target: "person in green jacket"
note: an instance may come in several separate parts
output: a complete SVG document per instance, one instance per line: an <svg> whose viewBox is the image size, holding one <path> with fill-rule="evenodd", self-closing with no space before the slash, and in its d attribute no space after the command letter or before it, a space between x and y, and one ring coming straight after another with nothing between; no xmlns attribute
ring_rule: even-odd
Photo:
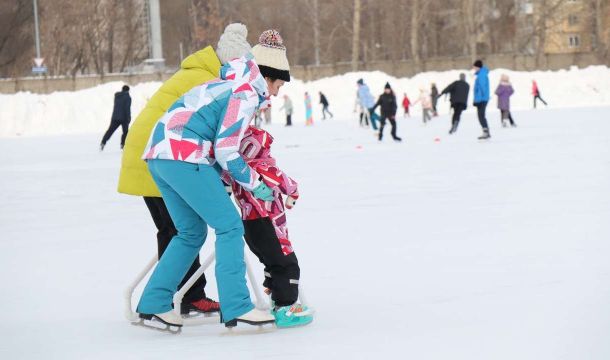
<svg viewBox="0 0 610 360"><path fill-rule="evenodd" d="M227 26L218 43L216 51L210 46L196 52L182 61L180 69L157 90L140 113L132 125L125 142L119 179L118 192L143 197L157 229L157 243L158 257L160 258L177 231L168 211L164 201L149 171L145 161L141 157L154 126L176 100L194 87L218 77L221 65L226 63L235 58L239 58L252 49L246 39L247 35L247 30L244 24L235 23ZM206 278L203 274L184 296L181 310L181 314L187 314L193 311L203 313L215 312L219 311L219 303L208 298L205 292ZM198 256L178 287L182 287L201 265Z"/></svg>

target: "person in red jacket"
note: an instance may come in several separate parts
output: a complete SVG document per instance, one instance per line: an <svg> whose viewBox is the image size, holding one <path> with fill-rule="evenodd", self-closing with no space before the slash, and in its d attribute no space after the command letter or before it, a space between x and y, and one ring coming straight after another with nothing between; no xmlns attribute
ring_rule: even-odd
<svg viewBox="0 0 610 360"><path fill-rule="evenodd" d="M404 93L404 96L402 101L402 105L404 109L404 117L406 118L408 115L410 118L409 107L411 103L406 93Z"/></svg>
<svg viewBox="0 0 610 360"><path fill-rule="evenodd" d="M548 106L548 104L541 98L540 91L538 87L537 82L534 80L532 80L532 91L534 106L535 109L536 107L536 100L538 99L543 102L545 106Z"/></svg>
<svg viewBox="0 0 610 360"><path fill-rule="evenodd" d="M236 202L241 210L246 242L251 250L264 266L265 279L263 285L270 294L275 306L272 313L276 318L276 326L281 327L287 327L306 324L312 321L311 313L307 306L297 303L299 291L300 267L289 238L286 220L285 207L291 210L299 196L296 182L277 167L276 160L270 155L270 147L274 139L267 131L250 125L246 130L240 145L240 153L246 161L261 177L261 181L273 190L274 197L272 201L261 200L235 182L225 170L222 177L225 183L230 185ZM284 203L283 194L287 197Z"/></svg>

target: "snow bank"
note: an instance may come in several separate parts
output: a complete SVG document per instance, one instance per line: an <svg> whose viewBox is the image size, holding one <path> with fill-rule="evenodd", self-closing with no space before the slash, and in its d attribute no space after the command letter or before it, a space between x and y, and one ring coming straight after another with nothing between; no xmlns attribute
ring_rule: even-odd
<svg viewBox="0 0 610 360"><path fill-rule="evenodd" d="M113 93L121 89L122 83L114 82L75 92L58 92L42 95L27 93L19 93L11 95L0 95L0 137L32 136L81 133L102 133L108 125L113 103ZM469 83L474 83L474 74L465 70L450 71L421 73L411 78L396 78L381 72L357 72L306 82L294 79L283 88L280 95L287 94L292 98L295 108L293 120L296 124L304 122L303 94L307 90L311 95L315 106L314 119L318 120L321 115L318 99L318 91L325 93L329 99L331 111L340 119L352 119L353 115L357 79L362 78L369 84L374 95L380 94L387 80L392 85L400 101L405 91L412 100L418 96L420 86L429 89L430 83L435 82L440 90L457 78L460 72L466 72ZM493 91L503 73L509 74L516 92L512 99L513 109L532 108L531 91L531 80L536 78L543 97L551 108L610 105L610 68L603 66L593 66L585 69L573 68L569 70L551 71L519 72L495 68L490 75L491 90ZM159 86L159 81L134 85L131 91L132 100L132 113L134 118ZM283 122L284 114L278 110L283 101L280 96L274 100L273 119ZM449 103L441 98L438 109L441 114L449 111ZM488 108L493 109L496 105L494 98ZM419 115L419 106L412 110Z"/></svg>

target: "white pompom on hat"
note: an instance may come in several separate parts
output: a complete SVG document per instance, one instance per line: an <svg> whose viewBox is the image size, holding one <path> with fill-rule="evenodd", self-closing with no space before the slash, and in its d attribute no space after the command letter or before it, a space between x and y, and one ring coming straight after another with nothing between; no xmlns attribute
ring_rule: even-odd
<svg viewBox="0 0 610 360"><path fill-rule="evenodd" d="M283 40L278 31L270 29L263 32L259 38L259 43L252 48L252 52L259 67L263 77L267 77L284 80L289 83L290 79L290 69L286 53L286 49L283 44Z"/></svg>
<svg viewBox="0 0 610 360"><path fill-rule="evenodd" d="M227 26L220 38L217 46L216 53L221 63L225 64L233 59L242 57L247 53L251 51L251 47L247 40L247 34L248 32L246 26L240 23L232 23Z"/></svg>

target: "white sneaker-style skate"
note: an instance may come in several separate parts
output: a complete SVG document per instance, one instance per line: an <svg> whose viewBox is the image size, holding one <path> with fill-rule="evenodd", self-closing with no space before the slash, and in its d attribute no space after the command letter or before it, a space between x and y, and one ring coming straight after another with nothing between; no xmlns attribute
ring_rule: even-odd
<svg viewBox="0 0 610 360"><path fill-rule="evenodd" d="M139 325L150 328L162 331L165 331L176 334L181 332L181 329L183 325L183 321L182 317L177 314L172 310L164 313L154 314L139 314L140 321L132 324ZM166 327L160 328L145 322L145 320L152 320L152 322L158 322L162 323Z"/></svg>
<svg viewBox="0 0 610 360"><path fill-rule="evenodd" d="M250 311L236 318L225 323L225 327L230 328L237 326L237 322L242 322L251 325L262 325L275 323L275 317L268 311L255 308Z"/></svg>

